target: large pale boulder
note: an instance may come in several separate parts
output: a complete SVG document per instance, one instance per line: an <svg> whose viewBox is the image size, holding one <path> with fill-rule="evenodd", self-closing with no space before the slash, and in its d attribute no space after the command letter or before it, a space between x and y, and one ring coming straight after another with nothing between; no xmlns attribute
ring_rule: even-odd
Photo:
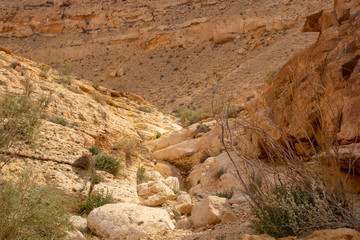
<svg viewBox="0 0 360 240"><path fill-rule="evenodd" d="M83 232L86 232L87 230L87 222L86 218L84 218L80 216L71 216L69 220L76 230Z"/></svg>
<svg viewBox="0 0 360 240"><path fill-rule="evenodd" d="M177 194L175 194L173 190L169 188L170 187L161 181L152 181L150 182L144 183L137 186L137 190L140 197L144 199L144 203L145 205L154 207L155 206L159 206L169 200L173 200L177 198Z"/></svg>
<svg viewBox="0 0 360 240"><path fill-rule="evenodd" d="M169 186L169 188L175 191L179 191L180 189L179 181L177 177L173 177L171 176L167 178L163 181Z"/></svg>
<svg viewBox="0 0 360 240"><path fill-rule="evenodd" d="M194 206L191 212L191 217L193 225L197 227L204 226L211 224L216 224L221 222L222 220L223 215L226 211L226 215L233 213L231 211L229 202L226 198L222 198L214 196L209 196L198 203L194 205Z"/></svg>
<svg viewBox="0 0 360 240"><path fill-rule="evenodd" d="M170 229L174 229L174 225L171 220L167 211L159 208L152 208L129 203L119 203L115 204L110 204L94 209L89 215L87 221L89 229L98 236L110 240L135 240L161 232Z"/></svg>

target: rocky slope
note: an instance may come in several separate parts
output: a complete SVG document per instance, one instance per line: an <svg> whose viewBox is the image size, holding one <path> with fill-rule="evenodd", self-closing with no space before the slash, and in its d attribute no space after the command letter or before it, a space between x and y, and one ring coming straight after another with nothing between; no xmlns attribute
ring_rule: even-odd
<svg viewBox="0 0 360 240"><path fill-rule="evenodd" d="M150 102L168 110L184 106L208 106L214 91L218 92L229 91L238 96L239 102L244 102L263 82L265 76L268 71L280 67L291 55L307 46L316 40L317 33L300 34L305 16L318 11L331 2L314 0L300 1L279 0L274 2L269 0L253 1L224 1L220 0L202 1L175 0L171 1L109 1L39 0L28 3L21 1L11 1L1 0L0 5L0 34L1 42L15 53L39 62L43 62L59 69L65 69L92 81L116 90L129 90L143 97Z"/></svg>
<svg viewBox="0 0 360 240"><path fill-rule="evenodd" d="M91 145L97 145L104 151L124 158L127 151L131 151L131 157L135 163L142 160L151 164L150 154L140 154L136 151L141 151L145 153L150 151L148 147L144 142L153 140L159 135L181 128L169 118L158 112L156 108L138 96L127 93L120 93L101 87L94 88L90 83L84 80L77 80L71 76L60 74L46 66L0 51L0 87L2 95L7 91L11 93L22 93L24 79L29 79L34 89L34 98L38 98L43 95L50 96L51 102L46 111L41 128L41 134L34 149L29 147L23 148L18 155L19 159L5 169L1 176L2 180L10 177L20 170L18 165L28 161L30 165L34 165L41 175L44 182L55 185L69 193L85 194L84 187L84 179L86 172L73 167L74 162L86 152ZM123 190L133 194L137 197L136 188L130 185L136 178L135 173L129 175L125 170L124 176ZM64 122L59 125L59 118ZM8 67L13 63L15 68ZM115 186L114 193L117 192ZM118 190L120 194L122 189Z"/></svg>

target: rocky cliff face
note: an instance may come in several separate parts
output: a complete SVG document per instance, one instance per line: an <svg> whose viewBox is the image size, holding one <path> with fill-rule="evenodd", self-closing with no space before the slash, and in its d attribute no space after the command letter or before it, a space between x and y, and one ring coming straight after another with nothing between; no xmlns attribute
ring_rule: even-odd
<svg viewBox="0 0 360 240"><path fill-rule="evenodd" d="M281 141L285 135L297 152L306 156L315 156L325 160L325 154L320 152L336 142L339 144L339 149L331 153L333 157L339 158L344 169L352 169L359 170L359 145L358 140L360 135L359 128L360 100L359 96L360 88L359 61L360 57L359 44L360 4L356 1L335 1L334 5L319 12L308 16L303 30L320 32L317 42L296 54L284 65L276 75L272 84L265 88L260 98L248 107L251 118L272 135L274 139ZM261 153L261 148L255 148L256 152ZM355 186L354 191L359 191ZM256 144L253 138L252 144Z"/></svg>
<svg viewBox="0 0 360 240"><path fill-rule="evenodd" d="M4 45L16 53L36 61L46 63L58 68L67 68L79 76L116 90L129 89L153 103L163 107L168 106L172 108L184 106L206 105L211 98L211 91L233 91L243 101L262 83L267 71L281 66L291 54L305 47L316 39L316 34L299 35L304 16L319 10L332 1L293 1L283 0L274 2L269 0L253 1L224 1L220 0L202 1L175 0L171 1L89 1L59 0L47 1L43 0L31 1L9 1L1 0L0 5L0 38ZM277 52L277 56L273 57L273 52ZM177 89L171 92L174 85Z"/></svg>

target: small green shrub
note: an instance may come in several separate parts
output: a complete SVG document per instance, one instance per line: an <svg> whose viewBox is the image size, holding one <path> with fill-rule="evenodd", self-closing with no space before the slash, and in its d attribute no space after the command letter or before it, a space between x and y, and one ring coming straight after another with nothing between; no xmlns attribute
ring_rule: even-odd
<svg viewBox="0 0 360 240"><path fill-rule="evenodd" d="M50 67L45 65L37 65L36 67L44 72L48 72L50 69Z"/></svg>
<svg viewBox="0 0 360 240"><path fill-rule="evenodd" d="M104 181L104 177L102 175L98 174L94 171L91 174L90 178L90 182L93 184L98 184L103 181Z"/></svg>
<svg viewBox="0 0 360 240"><path fill-rule="evenodd" d="M108 192L106 193L105 194L103 190L100 190L99 192L88 196L85 202L83 203L79 212L81 214L88 214L94 209L104 205L107 204L113 203L113 201L112 194Z"/></svg>
<svg viewBox="0 0 360 240"><path fill-rule="evenodd" d="M99 147L95 145L94 145L89 148L88 149L92 154L93 155L98 155L101 151Z"/></svg>
<svg viewBox="0 0 360 240"><path fill-rule="evenodd" d="M271 84L273 81L277 72L279 71L279 68L276 68L268 71L264 80L267 84Z"/></svg>
<svg viewBox="0 0 360 240"><path fill-rule="evenodd" d="M139 107L138 110L146 113L150 113L151 111L152 110L146 107Z"/></svg>
<svg viewBox="0 0 360 240"><path fill-rule="evenodd" d="M121 162L115 157L110 155L104 154L100 154L95 157L96 166L95 164L96 169L103 170L108 172L116 176L118 173L119 168L120 170Z"/></svg>
<svg viewBox="0 0 360 240"><path fill-rule="evenodd" d="M59 117L53 117L49 120L52 122L63 126L66 126L70 124L65 118Z"/></svg>
<svg viewBox="0 0 360 240"><path fill-rule="evenodd" d="M38 180L30 169L25 169L15 183L6 183L0 194L0 239L23 239L25 240L40 239L48 240L53 239L61 239L66 235L66 231L71 230L71 225L69 222L69 217L65 210L66 202L62 195L59 195L57 191L47 186L37 186Z"/></svg>
<svg viewBox="0 0 360 240"><path fill-rule="evenodd" d="M216 235L216 240L226 240L226 236L224 235L218 235L217 237Z"/></svg>
<svg viewBox="0 0 360 240"><path fill-rule="evenodd" d="M9 68L15 69L17 66L21 66L21 65L18 61L14 61L10 63Z"/></svg>
<svg viewBox="0 0 360 240"><path fill-rule="evenodd" d="M177 223L179 220L181 220L182 216L182 214L178 211L174 211L174 218Z"/></svg>
<svg viewBox="0 0 360 240"><path fill-rule="evenodd" d="M91 162L91 156L87 154L84 154L81 156L77 159L76 159L72 165L74 167L80 168L82 169L86 169L90 166Z"/></svg>
<svg viewBox="0 0 360 240"><path fill-rule="evenodd" d="M268 194L260 201L260 205L252 206L252 211L256 218L252 222L251 227L261 234L265 233L276 238L288 236L301 236L318 229L338 228L340 223L342 227L351 227L353 223L348 219L352 219L351 214L349 210L350 204L346 202L341 203L336 199L329 196L325 189L317 187L310 183L302 182L306 185L289 186L285 185L274 185L272 192Z"/></svg>
<svg viewBox="0 0 360 240"><path fill-rule="evenodd" d="M216 179L220 179L222 175L224 175L226 172L227 171L223 168L220 169L216 172L215 177Z"/></svg>
<svg viewBox="0 0 360 240"><path fill-rule="evenodd" d="M182 125L187 126L188 126L199 121L203 119L203 111L200 109L180 108L182 109L178 110L176 116L179 117L182 124Z"/></svg>
<svg viewBox="0 0 360 240"><path fill-rule="evenodd" d="M157 134L156 137L156 139L159 139L161 136L161 134Z"/></svg>
<svg viewBox="0 0 360 240"><path fill-rule="evenodd" d="M234 191L232 188L231 190L222 192L220 193L216 193L215 195L219 197L224 198L231 199L234 193Z"/></svg>
<svg viewBox="0 0 360 240"><path fill-rule="evenodd" d="M210 129L207 125L203 124L199 124L198 126L197 124L196 131L198 132L202 132L206 133L210 131Z"/></svg>
<svg viewBox="0 0 360 240"><path fill-rule="evenodd" d="M41 122L41 117L50 100L50 97L41 97L37 100L32 98L33 87L32 86L29 79L26 78L24 84L24 90L22 94L14 94L7 92L5 94L0 101L0 150L4 151L8 151L8 149L12 149L13 154L9 155L6 154L0 155L0 169L9 162L16 153L18 151L24 146L24 143L28 144L32 144L38 135Z"/></svg>
<svg viewBox="0 0 360 240"><path fill-rule="evenodd" d="M140 166L137 171L137 184L140 184L145 182L149 180L145 175L146 169L145 167L141 166Z"/></svg>

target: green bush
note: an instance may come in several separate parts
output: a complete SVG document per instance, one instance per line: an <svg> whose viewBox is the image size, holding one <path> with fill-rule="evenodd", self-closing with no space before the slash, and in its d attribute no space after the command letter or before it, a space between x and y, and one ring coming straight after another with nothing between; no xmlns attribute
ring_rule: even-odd
<svg viewBox="0 0 360 240"><path fill-rule="evenodd" d="M203 124L198 124L196 128L197 132L202 132L206 133L210 131L210 129L207 125Z"/></svg>
<svg viewBox="0 0 360 240"><path fill-rule="evenodd" d="M336 198L332 198L326 190L316 186L311 183L306 183L293 186L279 185L274 186L271 193L266 195L259 203L258 207L252 206L252 212L256 217L252 222L252 227L260 234L265 233L276 238L288 236L302 236L318 229L322 229L344 227L352 227L353 223L349 222L350 215L349 203L345 202L341 203Z"/></svg>
<svg viewBox="0 0 360 240"><path fill-rule="evenodd" d="M91 174L90 178L90 182L93 184L98 184L103 181L104 181L104 177L102 175L98 174L94 171Z"/></svg>
<svg viewBox="0 0 360 240"><path fill-rule="evenodd" d="M187 126L188 126L197 122L203 119L203 111L200 109L181 108L181 109L177 111L177 117L179 117L182 124L182 125Z"/></svg>
<svg viewBox="0 0 360 240"><path fill-rule="evenodd" d="M21 66L21 65L18 61L14 61L10 63L9 68L15 69L17 66Z"/></svg>
<svg viewBox="0 0 360 240"><path fill-rule="evenodd" d="M216 193L215 195L219 197L224 198L231 199L234 193L234 191L232 188L231 190L222 192L220 193Z"/></svg>
<svg viewBox="0 0 360 240"><path fill-rule="evenodd" d="M145 182L149 180L145 175L146 169L145 167L141 166L140 166L137 171L137 184L140 184Z"/></svg>
<svg viewBox="0 0 360 240"><path fill-rule="evenodd" d="M118 170L119 170L121 166L121 162L115 157L110 155L104 154L100 154L95 157L96 166L95 164L96 169L103 170L108 172L116 176L118 174Z"/></svg>
<svg viewBox="0 0 360 240"><path fill-rule="evenodd" d="M53 117L49 120L52 122L63 126L66 126L70 124L65 118L59 117Z"/></svg>
<svg viewBox="0 0 360 240"><path fill-rule="evenodd" d="M216 172L215 177L216 179L220 179L222 175L224 175L226 172L227 171L223 168L220 169Z"/></svg>
<svg viewBox="0 0 360 240"><path fill-rule="evenodd" d="M113 203L113 201L112 194L108 192L105 194L103 190L100 190L99 192L88 196L86 200L81 207L80 211L78 212L81 214L88 214L94 209L104 205L107 204Z"/></svg>
<svg viewBox="0 0 360 240"><path fill-rule="evenodd" d="M24 90L22 94L12 94L7 92L4 97L0 101L0 150L14 149L20 150L24 143L32 144L38 135L41 122L41 116L44 109L49 104L49 98L42 97L37 100L33 100L31 96L33 89L29 79L26 79L24 86ZM0 169L12 159L12 155L0 155ZM15 150L12 154L16 154Z"/></svg>
<svg viewBox="0 0 360 240"><path fill-rule="evenodd" d="M268 84L271 84L273 81L277 72L279 71L279 68L274 68L276 69L272 69L267 72L266 77L264 81Z"/></svg>
<svg viewBox="0 0 360 240"><path fill-rule="evenodd" d="M94 155L98 155L101 151L99 147L95 145L94 145L89 148L87 149Z"/></svg>
<svg viewBox="0 0 360 240"><path fill-rule="evenodd" d="M156 137L156 139L159 139L161 136L161 134L157 134Z"/></svg>
<svg viewBox="0 0 360 240"><path fill-rule="evenodd" d="M48 186L38 186L36 177L31 170L26 169L20 176L16 182L12 183L6 183L0 194L0 239L22 239L26 240L41 239L62 239L65 235L67 231L71 229L71 225L69 222L69 217L65 210L66 204L65 199L56 190L52 189Z"/></svg>

